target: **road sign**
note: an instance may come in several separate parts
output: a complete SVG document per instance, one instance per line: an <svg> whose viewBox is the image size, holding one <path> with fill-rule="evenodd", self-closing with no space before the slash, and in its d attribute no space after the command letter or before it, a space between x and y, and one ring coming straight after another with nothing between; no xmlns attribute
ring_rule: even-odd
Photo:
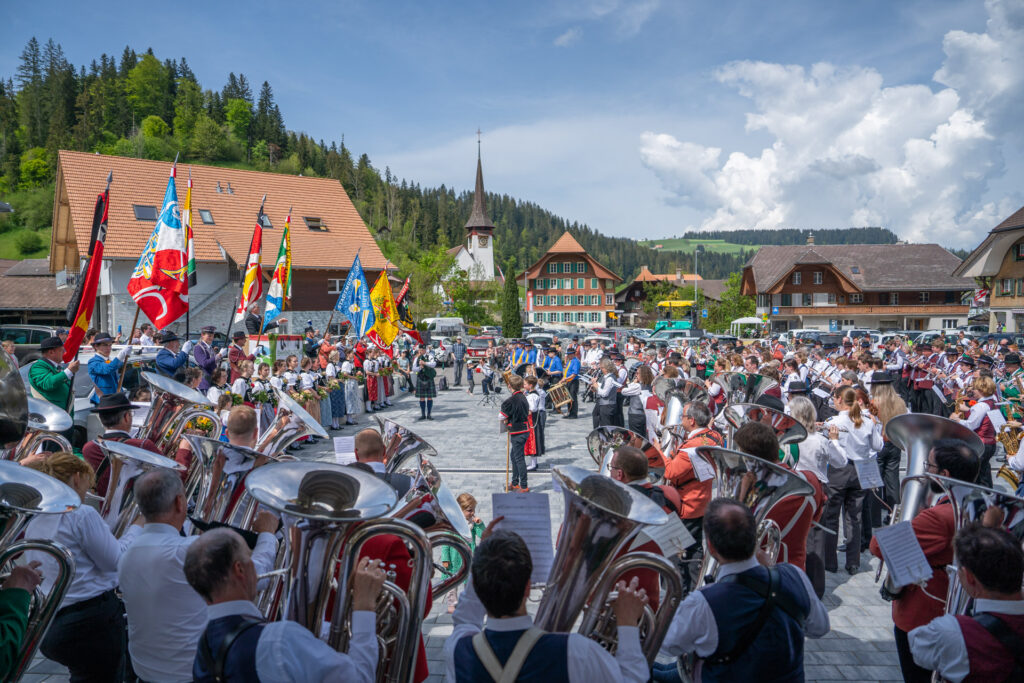
<svg viewBox="0 0 1024 683"><path fill-rule="evenodd" d="M778 315L779 313L779 308L777 307L772 307L771 314L774 315Z"/></svg>
<svg viewBox="0 0 1024 683"><path fill-rule="evenodd" d="M701 313L701 317L704 318L708 318L708 309L702 309Z"/></svg>

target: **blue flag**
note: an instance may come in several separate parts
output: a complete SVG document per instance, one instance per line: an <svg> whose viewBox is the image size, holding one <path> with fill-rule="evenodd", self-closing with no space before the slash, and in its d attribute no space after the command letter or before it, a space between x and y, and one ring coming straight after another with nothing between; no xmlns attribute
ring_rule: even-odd
<svg viewBox="0 0 1024 683"><path fill-rule="evenodd" d="M360 338L369 332L374 325L376 320L367 281L364 274L358 254L357 254L351 267L343 288L335 305L334 310L344 315L349 321Z"/></svg>

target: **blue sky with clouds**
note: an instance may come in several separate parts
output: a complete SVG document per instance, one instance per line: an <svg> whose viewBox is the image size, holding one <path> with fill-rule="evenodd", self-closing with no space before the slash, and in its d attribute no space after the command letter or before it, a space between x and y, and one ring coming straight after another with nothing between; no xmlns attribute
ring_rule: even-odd
<svg viewBox="0 0 1024 683"><path fill-rule="evenodd" d="M289 127L328 140L341 138L380 167L425 185L472 186L476 127L481 129L487 189L528 200L613 235L660 237L698 228L887 226L906 238L967 247L1024 201L1023 139L1019 121L1024 89L1024 0L695 2L660 0L565 0L502 2L353 1L270 3L253 0L245 4L179 2L170 16L161 4L107 1L100 7L67 2L28 4L6 13L0 75L13 75L21 48L30 36L59 41L75 65L131 45L140 52L151 46L160 58L185 56L205 88L221 88L229 71L244 73L254 85L269 79Z"/></svg>

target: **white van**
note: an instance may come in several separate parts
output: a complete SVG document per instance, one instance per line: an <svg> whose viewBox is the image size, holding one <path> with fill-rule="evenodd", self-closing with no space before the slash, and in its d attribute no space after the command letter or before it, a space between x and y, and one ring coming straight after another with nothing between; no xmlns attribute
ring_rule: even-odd
<svg viewBox="0 0 1024 683"><path fill-rule="evenodd" d="M437 317L433 318L426 318L422 321L426 326L427 331L431 338L444 337L449 337L454 338L458 336L466 336L466 329L464 321L461 317Z"/></svg>

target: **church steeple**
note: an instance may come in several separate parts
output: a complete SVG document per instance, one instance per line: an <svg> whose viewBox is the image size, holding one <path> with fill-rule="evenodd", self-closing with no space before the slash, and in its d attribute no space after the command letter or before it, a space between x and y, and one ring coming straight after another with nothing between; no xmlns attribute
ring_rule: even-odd
<svg viewBox="0 0 1024 683"><path fill-rule="evenodd" d="M465 226L466 230L471 232L475 230L480 230L493 231L495 227L491 222L486 212L484 187L482 173L482 167L480 149L480 132L478 129L478 162L477 166L474 199L471 214Z"/></svg>

